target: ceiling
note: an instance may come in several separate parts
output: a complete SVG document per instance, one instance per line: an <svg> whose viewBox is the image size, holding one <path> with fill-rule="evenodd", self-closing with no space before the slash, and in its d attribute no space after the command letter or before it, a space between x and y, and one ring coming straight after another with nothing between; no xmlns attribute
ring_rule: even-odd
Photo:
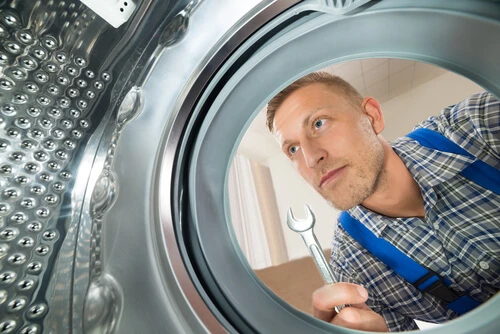
<svg viewBox="0 0 500 334"><path fill-rule="evenodd" d="M373 58L339 63L328 67L323 70L339 76L350 83L359 91L362 96L370 95L376 98L380 102L384 102L413 88L446 72L444 69L425 63L401 59Z"/></svg>
<svg viewBox="0 0 500 334"><path fill-rule="evenodd" d="M424 63L401 59L371 58L370 59L356 60L335 64L327 67L323 70L341 77L347 81L364 96L370 95L383 103L420 85L445 73L444 69ZM246 132L237 151L261 163L271 156L280 153L280 149L276 140L269 132L265 126L265 108L256 117Z"/></svg>

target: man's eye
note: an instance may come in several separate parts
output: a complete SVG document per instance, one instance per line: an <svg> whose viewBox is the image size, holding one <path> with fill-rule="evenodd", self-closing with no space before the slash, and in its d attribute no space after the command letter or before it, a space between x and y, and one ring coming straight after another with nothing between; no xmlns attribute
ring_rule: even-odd
<svg viewBox="0 0 500 334"><path fill-rule="evenodd" d="M295 154L298 150L298 146L291 146L289 149L289 153L291 154Z"/></svg>
<svg viewBox="0 0 500 334"><path fill-rule="evenodd" d="M319 119L315 121L314 124L315 129L317 129L321 127L325 122L325 120L323 119Z"/></svg>

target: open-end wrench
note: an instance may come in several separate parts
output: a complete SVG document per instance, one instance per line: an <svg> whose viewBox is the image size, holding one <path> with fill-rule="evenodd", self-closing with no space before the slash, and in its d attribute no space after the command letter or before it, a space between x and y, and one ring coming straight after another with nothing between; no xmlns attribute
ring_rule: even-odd
<svg viewBox="0 0 500 334"><path fill-rule="evenodd" d="M294 218L291 208L288 209L287 214L287 223L290 229L300 234L312 256L312 257L326 284L332 284L337 282L334 277L329 264L325 258L321 247L314 233L313 229L315 222L315 215L306 203L305 208L307 213L307 217L301 220ZM345 307L350 305L340 305L335 307L335 311L338 313Z"/></svg>

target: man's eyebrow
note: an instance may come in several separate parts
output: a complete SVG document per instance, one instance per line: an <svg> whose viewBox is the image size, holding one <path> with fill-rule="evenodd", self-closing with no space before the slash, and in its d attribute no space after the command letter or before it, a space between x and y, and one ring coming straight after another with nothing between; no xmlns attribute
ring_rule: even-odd
<svg viewBox="0 0 500 334"><path fill-rule="evenodd" d="M320 108L318 108L313 110L303 119L302 123L302 127L307 127L311 118L319 109Z"/></svg>
<svg viewBox="0 0 500 334"><path fill-rule="evenodd" d="M307 127L311 118L319 111L323 109L333 108L332 107L331 105L327 105L329 106L324 106L316 108L311 110L307 116L302 120L302 127ZM287 139L280 145L282 149L286 146L292 142L292 141Z"/></svg>
<svg viewBox="0 0 500 334"><path fill-rule="evenodd" d="M329 105L328 106L324 106L316 108L311 110L307 116L303 119L302 125L303 127L307 127L311 118L319 111L323 109L328 109L333 107Z"/></svg>
<svg viewBox="0 0 500 334"><path fill-rule="evenodd" d="M288 140L286 140L280 145L282 150L283 150L283 148L290 144L292 141L287 139Z"/></svg>

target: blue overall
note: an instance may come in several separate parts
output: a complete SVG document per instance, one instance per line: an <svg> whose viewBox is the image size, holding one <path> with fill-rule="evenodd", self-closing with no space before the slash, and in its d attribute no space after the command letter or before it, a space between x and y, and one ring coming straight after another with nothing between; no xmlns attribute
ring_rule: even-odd
<svg viewBox="0 0 500 334"><path fill-rule="evenodd" d="M344 230L366 249L402 277L421 291L432 295L444 301L446 307L460 315L469 311L478 306L480 302L465 294L453 290L449 287L451 283L448 279L442 277L421 265L402 252L386 240L375 236L367 227L344 211L339 215L339 220ZM476 161L460 172L462 176L481 186L500 195L500 171L480 160ZM423 146L447 152L473 157L470 153L439 133L425 128L419 128L406 136L418 141Z"/></svg>

